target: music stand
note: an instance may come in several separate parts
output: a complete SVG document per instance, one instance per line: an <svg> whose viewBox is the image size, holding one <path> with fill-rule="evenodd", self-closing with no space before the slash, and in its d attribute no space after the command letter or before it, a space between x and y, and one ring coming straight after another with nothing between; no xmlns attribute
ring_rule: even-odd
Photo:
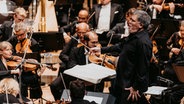
<svg viewBox="0 0 184 104"><path fill-rule="evenodd" d="M64 41L63 34L58 32L34 32L32 37L39 43L40 50L43 52L44 51L48 52L52 51L59 50L63 49Z"/></svg>

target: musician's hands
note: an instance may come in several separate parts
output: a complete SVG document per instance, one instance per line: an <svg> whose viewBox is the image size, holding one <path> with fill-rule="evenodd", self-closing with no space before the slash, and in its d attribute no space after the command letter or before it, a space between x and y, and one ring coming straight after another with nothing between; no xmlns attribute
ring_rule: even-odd
<svg viewBox="0 0 184 104"><path fill-rule="evenodd" d="M46 66L42 66L40 70L38 72L38 76L41 76L45 70L46 68Z"/></svg>
<svg viewBox="0 0 184 104"><path fill-rule="evenodd" d="M175 5L172 1L172 3L169 3L170 10L170 14L174 14L175 9Z"/></svg>
<svg viewBox="0 0 184 104"><path fill-rule="evenodd" d="M20 73L20 69L18 68L15 70L11 70L11 74L19 74Z"/></svg>
<svg viewBox="0 0 184 104"><path fill-rule="evenodd" d="M66 44L67 43L71 40L71 39L72 38L65 33L63 33L64 39Z"/></svg>
<svg viewBox="0 0 184 104"><path fill-rule="evenodd" d="M99 47L92 47L94 48L90 48L89 52L91 53L89 54L101 54L101 48Z"/></svg>
<svg viewBox="0 0 184 104"><path fill-rule="evenodd" d="M128 96L127 100L130 100L132 97L132 101L137 101L139 97L140 98L141 97L138 90L133 89L133 87L128 87L130 88L125 88L125 90L129 90L130 92L129 96Z"/></svg>
<svg viewBox="0 0 184 104"><path fill-rule="evenodd" d="M12 56L12 60L15 61L20 62L22 59L22 57L18 56Z"/></svg>
<svg viewBox="0 0 184 104"><path fill-rule="evenodd" d="M178 48L172 48L171 51L173 53L176 55L178 55L180 53L180 49Z"/></svg>
<svg viewBox="0 0 184 104"><path fill-rule="evenodd" d="M159 13L161 12L163 8L162 5L153 4L152 6L151 4L151 8L155 8Z"/></svg>
<svg viewBox="0 0 184 104"><path fill-rule="evenodd" d="M114 33L115 35L115 32L111 30L106 34L107 39L108 38L110 38Z"/></svg>

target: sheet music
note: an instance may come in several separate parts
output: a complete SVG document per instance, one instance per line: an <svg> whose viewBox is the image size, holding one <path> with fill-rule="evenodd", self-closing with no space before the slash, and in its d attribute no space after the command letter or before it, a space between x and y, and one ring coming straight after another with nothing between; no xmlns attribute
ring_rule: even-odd
<svg viewBox="0 0 184 104"><path fill-rule="evenodd" d="M104 78L112 76L115 76L116 74L115 70L110 69L96 64L90 63L91 64L83 65L77 65L74 67L70 69L64 71L65 74L70 75L77 78L90 82L95 84L100 83L100 81Z"/></svg>
<svg viewBox="0 0 184 104"><path fill-rule="evenodd" d="M94 101L98 104L101 104L103 99L102 97L89 96L84 96L84 99L89 101L90 102Z"/></svg>
<svg viewBox="0 0 184 104"><path fill-rule="evenodd" d="M163 90L167 89L167 87L157 86L150 86L152 87L148 87L148 90L144 93L146 94L157 95L161 95Z"/></svg>

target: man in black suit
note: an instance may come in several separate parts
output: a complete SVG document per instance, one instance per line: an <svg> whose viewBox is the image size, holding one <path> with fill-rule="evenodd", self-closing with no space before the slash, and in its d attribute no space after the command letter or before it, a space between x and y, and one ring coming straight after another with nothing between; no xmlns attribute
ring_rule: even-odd
<svg viewBox="0 0 184 104"><path fill-rule="evenodd" d="M111 0L101 0L101 4L94 5L91 12L95 12L95 14L90 21L90 23L95 30L99 37L99 41L103 47L104 46L107 45L108 41L108 39L106 37L107 32L111 29L118 23L122 22L123 20L123 16L124 16L122 7L121 6L121 5L113 3L111 3Z"/></svg>
<svg viewBox="0 0 184 104"><path fill-rule="evenodd" d="M74 47L70 54L69 59L70 60L68 66L70 68L74 67L76 65L84 65L89 63L88 59L89 55L87 54L89 50L89 48L91 48L95 47L99 44L98 41L98 37L96 33L94 32L87 32L85 35L85 47L84 45L80 47Z"/></svg>
<svg viewBox="0 0 184 104"><path fill-rule="evenodd" d="M14 35L13 30L13 28L17 22L18 23L25 21L24 20L27 16L27 14L24 8L19 7L17 8L16 8L14 12L16 13L13 15L13 19L15 20L11 21L6 21L1 25L0 30L0 41L5 41L10 38L10 37Z"/></svg>
<svg viewBox="0 0 184 104"><path fill-rule="evenodd" d="M69 42L71 38L68 36L72 35L73 36L76 32L76 28L77 24L82 23L82 22L87 23L88 21L89 14L87 10L83 9L79 11L78 16L76 21L72 22L72 23L65 26L61 27L59 31L62 33L63 33L65 41L65 43L68 43Z"/></svg>
<svg viewBox="0 0 184 104"><path fill-rule="evenodd" d="M116 70L116 77L113 91L112 91L114 96L116 97L116 103L119 104L146 104L146 100L143 93L144 92L148 89L149 79L149 75L150 61L152 54L152 44L147 31L147 28L150 23L151 19L149 15L144 11L139 10L135 10L135 11L131 17L130 16L130 21L128 22L129 30L130 35L119 44L109 47L102 47L101 49L96 47L90 50L93 52L97 52L101 51L103 54L104 52L119 51L120 53L119 58Z"/></svg>
<svg viewBox="0 0 184 104"><path fill-rule="evenodd" d="M75 81L71 81L69 86L71 99L72 100L70 104L98 104L94 102L95 101L90 102L87 100L85 100L83 99L86 92L86 87L84 82L80 80L73 80Z"/></svg>
<svg viewBox="0 0 184 104"><path fill-rule="evenodd" d="M62 60L62 61L59 73L58 72L58 77L50 84L50 88L55 100L60 100L62 89L62 83L60 75L60 71L62 73L63 71L67 69L68 65L69 62L70 64L69 56L72 51L72 48L79 46L77 45L80 44L84 43L84 34L89 31L89 27L87 23L78 23L78 25L76 27L76 32L74 36L71 36L74 38L71 38L71 39L64 47L62 51L59 56L60 60Z"/></svg>

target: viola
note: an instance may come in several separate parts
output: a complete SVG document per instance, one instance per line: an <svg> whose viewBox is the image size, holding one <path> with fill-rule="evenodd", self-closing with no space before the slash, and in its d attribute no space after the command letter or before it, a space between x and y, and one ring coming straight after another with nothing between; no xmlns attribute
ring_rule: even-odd
<svg viewBox="0 0 184 104"><path fill-rule="evenodd" d="M24 53L25 50L27 53L32 53L32 50L30 48L30 41L31 43L30 39L26 39L28 38L24 39L24 41L22 42L18 42L15 47L16 52L19 53Z"/></svg>
<svg viewBox="0 0 184 104"><path fill-rule="evenodd" d="M111 69L115 69L116 68L115 65L116 57L112 56L109 56L105 54L106 55L100 54L101 55L94 54L96 55L92 54L94 55L89 55L89 61L96 64L101 65L102 65Z"/></svg>

